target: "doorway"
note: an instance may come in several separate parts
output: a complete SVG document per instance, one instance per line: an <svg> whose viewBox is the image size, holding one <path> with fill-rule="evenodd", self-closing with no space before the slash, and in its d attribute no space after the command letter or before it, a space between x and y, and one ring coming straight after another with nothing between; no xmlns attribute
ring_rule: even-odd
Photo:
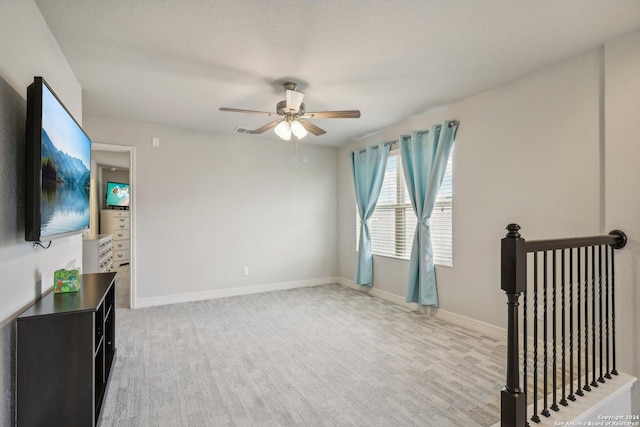
<svg viewBox="0 0 640 427"><path fill-rule="evenodd" d="M91 234L112 234L113 242L113 252L112 271L117 272L116 279L116 308L135 308L135 247L135 194L135 147L97 143L92 143L91 157L92 161L92 182L91 207L92 211L90 229ZM128 207L107 199L108 189L114 192L113 186L120 187L127 186L129 202ZM126 220L126 228L116 233L108 226L113 217L117 217L119 221Z"/></svg>

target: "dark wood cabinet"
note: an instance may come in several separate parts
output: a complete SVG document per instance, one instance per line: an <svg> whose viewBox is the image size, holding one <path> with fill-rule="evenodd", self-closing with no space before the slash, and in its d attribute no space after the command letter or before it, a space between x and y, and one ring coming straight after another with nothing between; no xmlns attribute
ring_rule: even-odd
<svg viewBox="0 0 640 427"><path fill-rule="evenodd" d="M19 316L16 322L17 369L16 382L17 405L16 410L16 422L18 426L96 426L116 352L115 341L115 272L82 275L80 291L61 294L49 293Z"/></svg>

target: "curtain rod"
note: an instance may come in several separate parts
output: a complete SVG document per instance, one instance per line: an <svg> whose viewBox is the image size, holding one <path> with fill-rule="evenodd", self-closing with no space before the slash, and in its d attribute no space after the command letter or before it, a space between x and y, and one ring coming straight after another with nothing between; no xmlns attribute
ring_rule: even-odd
<svg viewBox="0 0 640 427"><path fill-rule="evenodd" d="M394 139L396 140L382 142L384 145L388 145L393 146L398 144L399 143L399 139ZM458 123L458 122L454 120L450 120L448 126L450 128ZM362 150L357 150L349 153L349 155L352 153L362 153L366 152L366 148ZM417 131L418 134L424 134L429 132L428 128L427 130L425 130Z"/></svg>

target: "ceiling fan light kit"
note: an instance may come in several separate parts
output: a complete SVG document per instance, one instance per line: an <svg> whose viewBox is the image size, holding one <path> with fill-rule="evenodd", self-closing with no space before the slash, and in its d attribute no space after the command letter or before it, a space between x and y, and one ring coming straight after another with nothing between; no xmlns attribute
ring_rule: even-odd
<svg viewBox="0 0 640 427"><path fill-rule="evenodd" d="M307 136L308 132L304 127L301 122L295 120L290 124L291 130L295 136L299 139L301 139Z"/></svg>
<svg viewBox="0 0 640 427"><path fill-rule="evenodd" d="M317 136L327 133L323 129L304 119L341 118L360 118L360 110L329 111L319 112L306 112L306 106L302 101L304 97L304 93L297 90L297 84L292 82L288 82L284 84L286 99L281 101L276 104L276 113L252 110L248 110L222 107L219 111L248 113L255 114L262 114L272 116L285 116L282 118L278 119L250 132L253 134L260 134L268 130L273 128L275 133L282 139L290 141L292 134L299 140L307 136L309 132Z"/></svg>
<svg viewBox="0 0 640 427"><path fill-rule="evenodd" d="M284 120L283 120L274 128L274 132L282 139L287 141L290 140L292 134L292 130L288 123Z"/></svg>
<svg viewBox="0 0 640 427"><path fill-rule="evenodd" d="M288 141L291 139L292 134L299 140L300 140L307 136L308 132L300 121L293 119L291 121L289 117L286 119L282 120L275 126L274 131L281 139Z"/></svg>

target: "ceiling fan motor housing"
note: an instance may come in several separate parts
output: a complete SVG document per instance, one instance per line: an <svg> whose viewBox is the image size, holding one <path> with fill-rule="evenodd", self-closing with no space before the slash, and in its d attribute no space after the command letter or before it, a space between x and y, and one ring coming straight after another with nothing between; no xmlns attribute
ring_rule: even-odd
<svg viewBox="0 0 640 427"><path fill-rule="evenodd" d="M285 90L292 90L297 91L297 84L293 82L287 82L283 84L285 85L284 86Z"/></svg>
<svg viewBox="0 0 640 427"><path fill-rule="evenodd" d="M278 102L276 106L276 110L279 115L304 115L306 111L305 103L301 103L298 111L288 110L287 108L287 104L286 100L281 100L283 101Z"/></svg>

